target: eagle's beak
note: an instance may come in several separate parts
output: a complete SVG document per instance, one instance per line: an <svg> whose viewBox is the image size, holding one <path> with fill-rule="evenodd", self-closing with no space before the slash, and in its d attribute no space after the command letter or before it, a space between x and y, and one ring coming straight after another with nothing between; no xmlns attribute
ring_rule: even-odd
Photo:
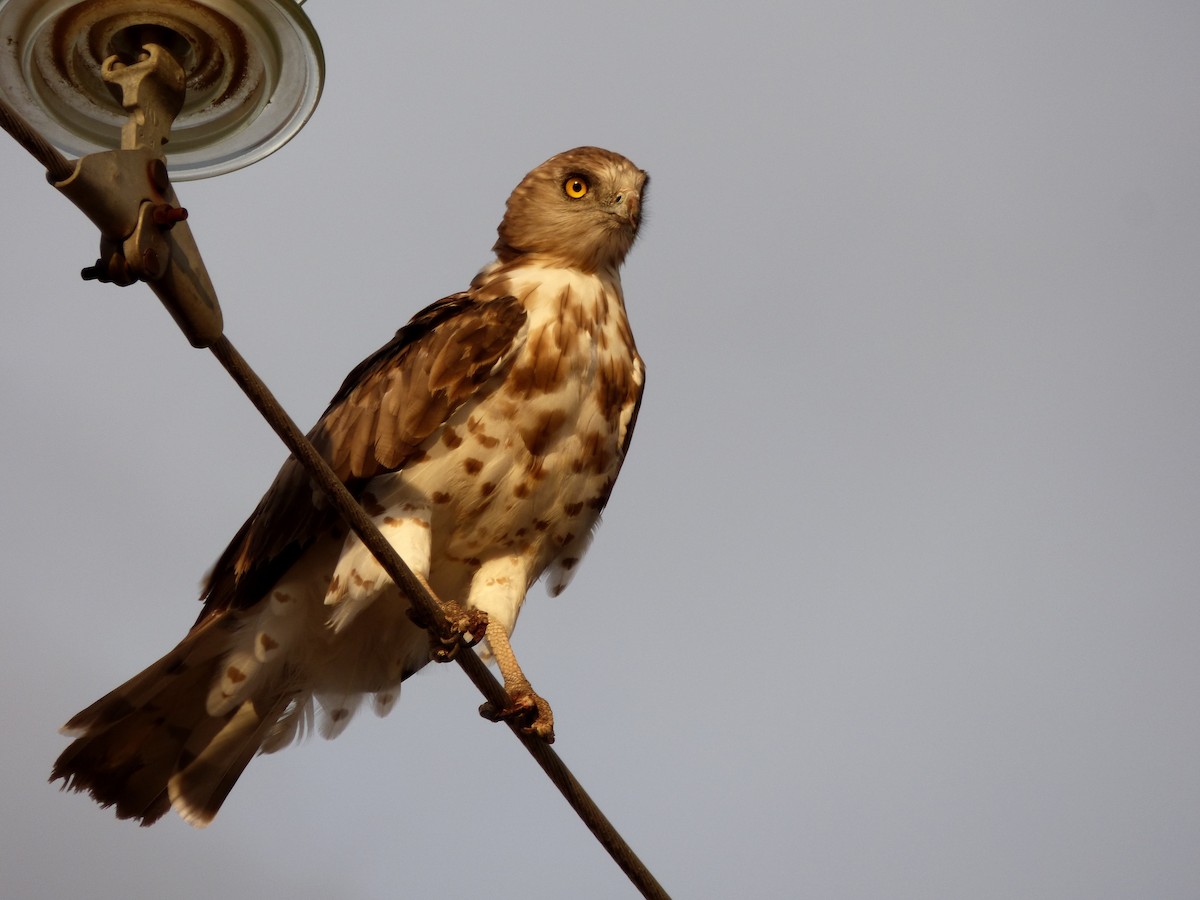
<svg viewBox="0 0 1200 900"><path fill-rule="evenodd" d="M613 214L627 222L636 230L640 221L641 201L641 186L635 187L631 186L614 196L611 209Z"/></svg>

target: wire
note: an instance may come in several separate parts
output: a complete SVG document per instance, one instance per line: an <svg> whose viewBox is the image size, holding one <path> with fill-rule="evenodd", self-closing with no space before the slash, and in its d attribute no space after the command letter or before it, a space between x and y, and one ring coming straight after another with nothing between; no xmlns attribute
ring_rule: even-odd
<svg viewBox="0 0 1200 900"><path fill-rule="evenodd" d="M0 95L0 126L8 133L46 168L48 177L51 182L61 182L70 177L75 171L75 163L67 159L25 120L4 98Z"/></svg>
<svg viewBox="0 0 1200 900"><path fill-rule="evenodd" d="M209 348L298 460L327 495L355 533L413 604L431 616L440 615L438 601L415 576L336 475L224 334ZM538 763L593 834L644 897L668 899L668 895L550 746L540 739L524 733L515 723L509 722L509 727ZM501 685L474 652L458 652L455 659L487 700L499 709L509 705L509 698Z"/></svg>
<svg viewBox="0 0 1200 900"><path fill-rule="evenodd" d="M439 603L420 580L415 576L343 484L224 333L209 348L322 490L377 561L415 606L435 622L442 620ZM523 732L515 722L506 723L530 753L570 805L642 895L653 900L669 900L669 896L547 742ZM67 159L0 97L0 126L43 165L51 182L62 182L73 175L77 164ZM500 710L508 706L510 701L504 689L474 652L459 652L454 658L491 705Z"/></svg>

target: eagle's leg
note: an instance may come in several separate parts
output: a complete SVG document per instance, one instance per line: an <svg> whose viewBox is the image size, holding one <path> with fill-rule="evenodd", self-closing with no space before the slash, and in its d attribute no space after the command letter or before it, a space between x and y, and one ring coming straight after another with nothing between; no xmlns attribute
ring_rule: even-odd
<svg viewBox="0 0 1200 900"><path fill-rule="evenodd" d="M462 645L471 646L483 639L486 626L486 615L457 603L438 598L428 583L432 547L430 523L432 512L429 505L408 495L401 485L382 485L378 493L364 492L362 499L366 506L383 510L372 517L375 525L405 563L414 577L437 603L438 611L427 613L410 603L407 612L411 620L430 635L431 659L442 662L452 659ZM362 611L378 600L392 583L378 562L355 534L348 534L324 601L332 609L330 621L337 633L347 628Z"/></svg>
<svg viewBox="0 0 1200 900"><path fill-rule="evenodd" d="M538 737L551 744L554 739L553 714L547 701L533 691L532 687L519 665L510 643L508 633L501 623L489 621L486 630L488 644L502 675L505 689L511 702L510 706L497 710L493 703L485 703L480 708L480 714L493 721L503 721L514 720L524 732Z"/></svg>

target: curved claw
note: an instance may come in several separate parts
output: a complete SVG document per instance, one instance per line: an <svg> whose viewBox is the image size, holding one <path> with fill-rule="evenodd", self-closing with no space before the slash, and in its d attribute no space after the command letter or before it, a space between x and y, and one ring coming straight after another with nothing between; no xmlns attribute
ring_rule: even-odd
<svg viewBox="0 0 1200 900"><path fill-rule="evenodd" d="M431 659L436 662L451 662L463 646L471 647L480 642L486 634L487 614L481 610L464 607L456 603L443 601L441 605L444 618L441 623L435 623L423 612L411 606L407 611L409 618L416 624L430 633Z"/></svg>
<svg viewBox="0 0 1200 900"><path fill-rule="evenodd" d="M553 712L548 703L531 689L519 690L511 696L511 706L498 710L491 702L482 704L479 708L480 715L494 722L503 722L515 724L523 733L537 737L549 744L555 742Z"/></svg>

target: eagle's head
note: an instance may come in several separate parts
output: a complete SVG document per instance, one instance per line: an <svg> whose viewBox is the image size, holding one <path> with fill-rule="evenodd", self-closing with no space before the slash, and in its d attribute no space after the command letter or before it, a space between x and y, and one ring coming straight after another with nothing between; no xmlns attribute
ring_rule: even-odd
<svg viewBox="0 0 1200 900"><path fill-rule="evenodd" d="M556 155L532 170L510 195L494 249L502 263L528 256L589 272L607 269L617 270L637 236L649 175L621 155L597 147L580 147Z"/></svg>

